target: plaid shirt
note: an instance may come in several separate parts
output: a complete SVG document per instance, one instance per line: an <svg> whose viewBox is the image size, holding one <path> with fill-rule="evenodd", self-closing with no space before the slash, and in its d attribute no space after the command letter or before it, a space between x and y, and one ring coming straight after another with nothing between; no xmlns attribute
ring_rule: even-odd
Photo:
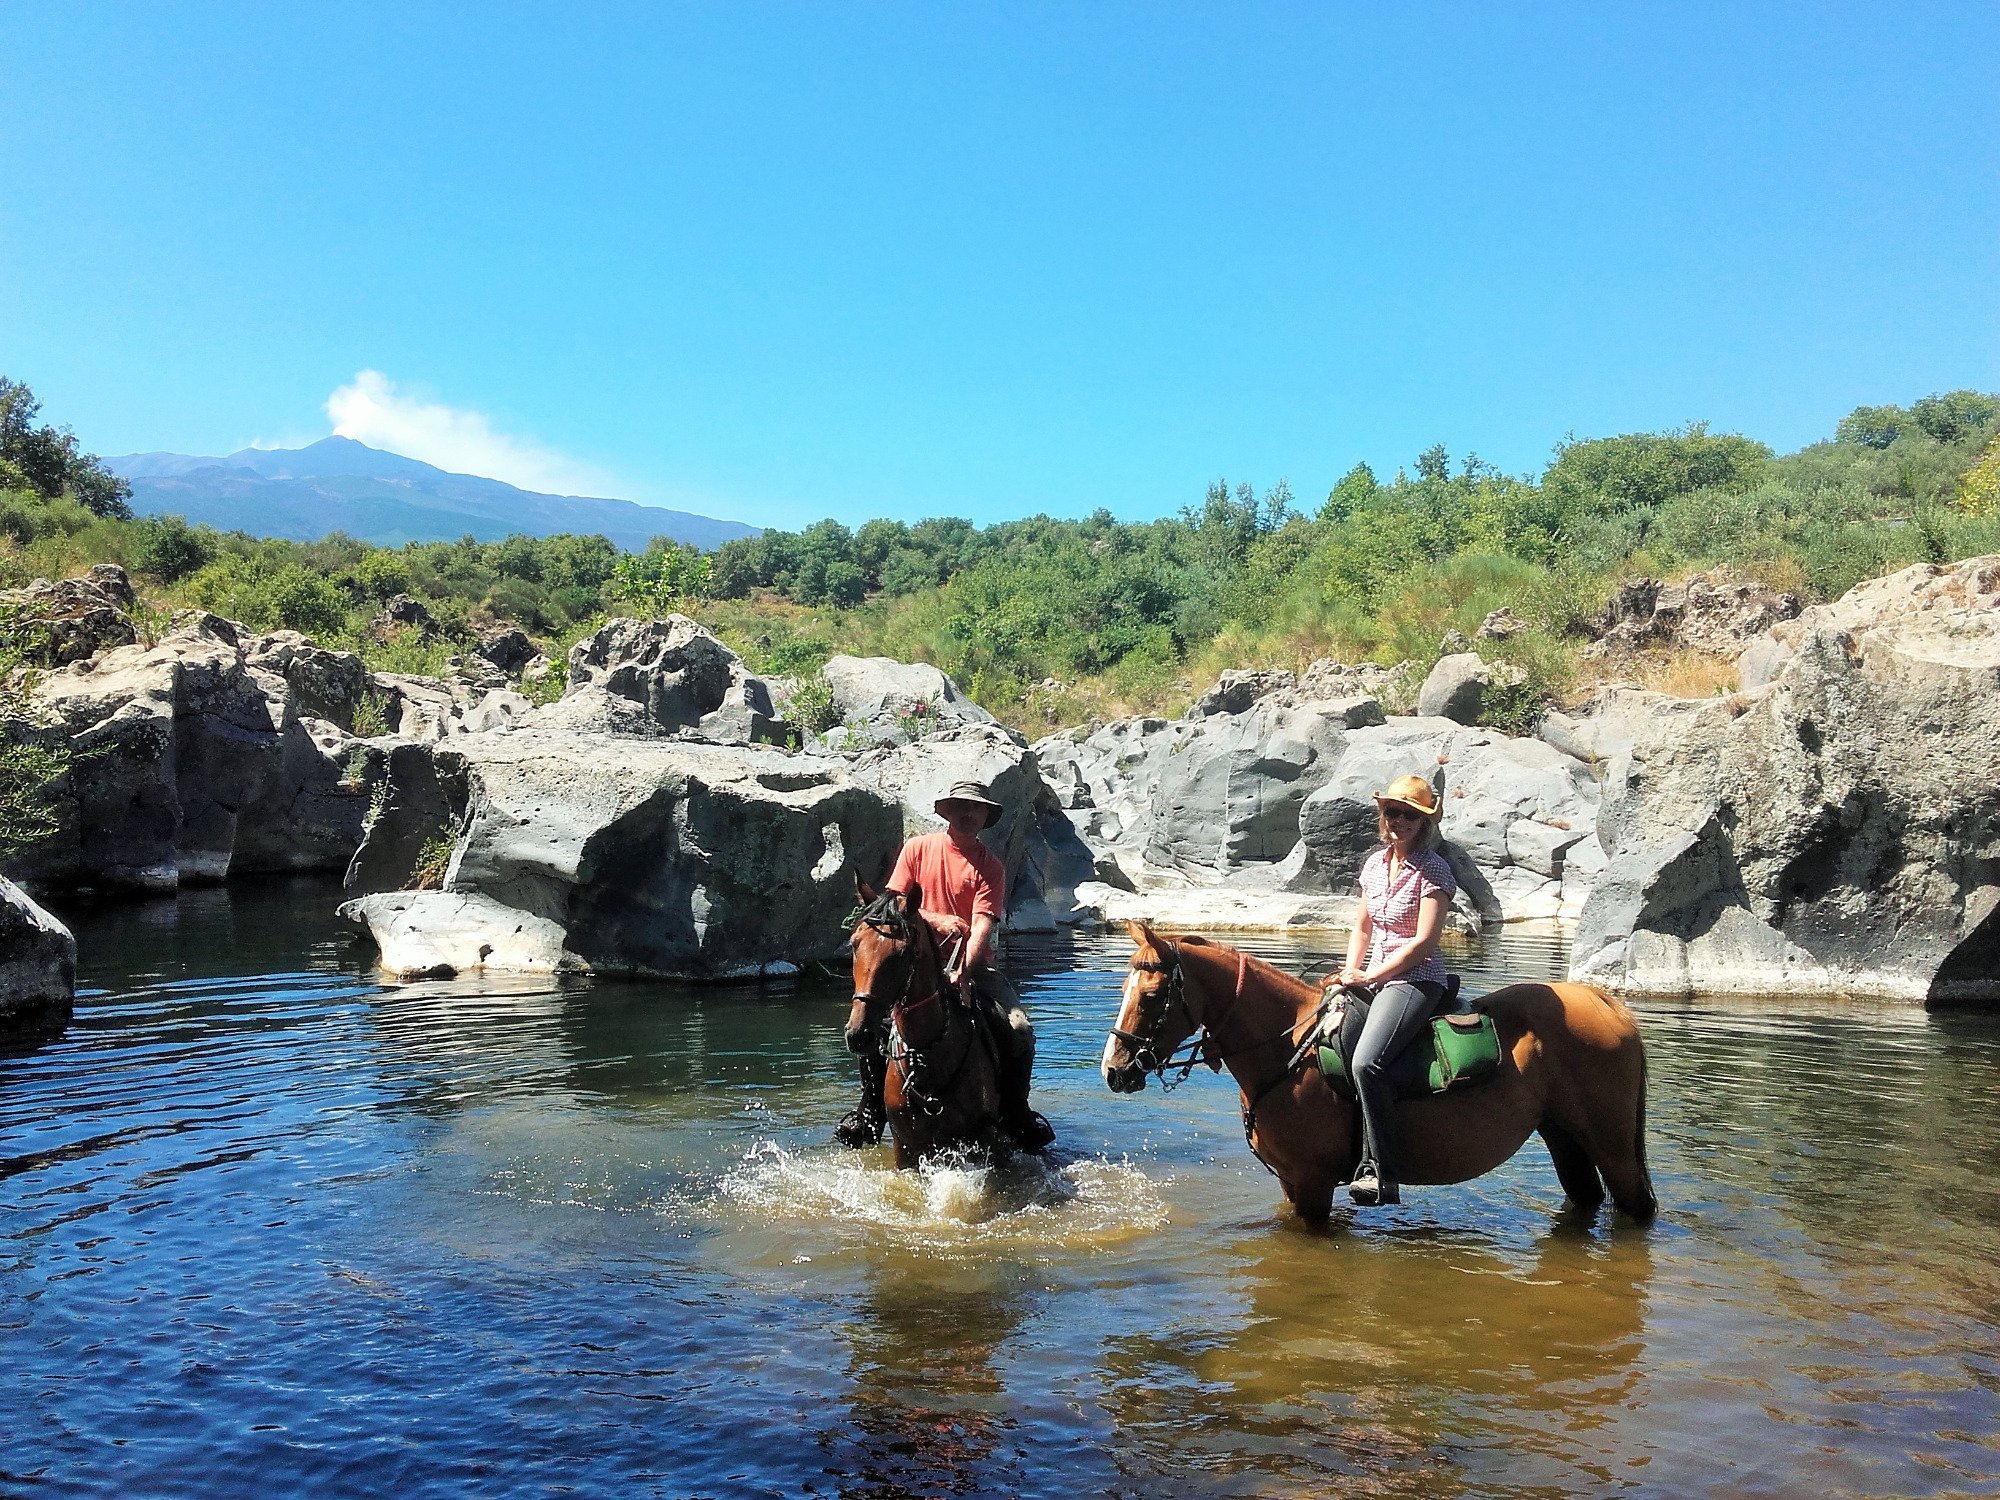
<svg viewBox="0 0 2000 1500"><path fill-rule="evenodd" d="M1388 872L1388 849L1378 849L1364 863L1360 876L1360 889L1373 927L1370 946L1361 967L1371 969L1416 936L1421 899L1434 892L1443 895L1447 909L1458 888L1447 861L1435 849L1415 853L1404 863L1392 885ZM1448 972L1440 951L1434 950L1423 962L1395 977L1399 981L1445 982Z"/></svg>

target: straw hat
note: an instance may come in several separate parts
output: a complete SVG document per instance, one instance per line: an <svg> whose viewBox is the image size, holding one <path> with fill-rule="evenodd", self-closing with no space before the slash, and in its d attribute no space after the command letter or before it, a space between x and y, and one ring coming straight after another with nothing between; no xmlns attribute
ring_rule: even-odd
<svg viewBox="0 0 2000 1500"><path fill-rule="evenodd" d="M1372 794L1379 808L1384 803L1400 804L1413 808L1426 817L1436 817L1440 807L1436 792L1428 780L1421 776L1412 774L1397 778L1384 790Z"/></svg>

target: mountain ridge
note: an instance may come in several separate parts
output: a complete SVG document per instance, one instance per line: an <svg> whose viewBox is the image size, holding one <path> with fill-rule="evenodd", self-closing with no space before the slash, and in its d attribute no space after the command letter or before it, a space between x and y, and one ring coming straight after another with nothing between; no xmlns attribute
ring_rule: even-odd
<svg viewBox="0 0 2000 1500"><path fill-rule="evenodd" d="M760 527L616 498L544 494L480 476L461 474L336 435L296 449L242 449L221 458L158 452L121 455L101 461L131 485L133 511L146 515L174 514L221 529L307 542L335 531L382 546L453 540L468 533L484 543L511 535L600 534L626 550L640 551L657 535L710 550L726 541L759 534Z"/></svg>

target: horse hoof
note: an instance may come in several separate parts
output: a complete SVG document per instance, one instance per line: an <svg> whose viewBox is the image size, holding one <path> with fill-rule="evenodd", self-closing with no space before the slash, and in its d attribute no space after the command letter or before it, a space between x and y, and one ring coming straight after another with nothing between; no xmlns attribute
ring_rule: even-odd
<svg viewBox="0 0 2000 1500"><path fill-rule="evenodd" d="M878 1144L882 1135L882 1122L857 1111L851 1111L836 1124L834 1134L837 1141L851 1149L859 1149Z"/></svg>

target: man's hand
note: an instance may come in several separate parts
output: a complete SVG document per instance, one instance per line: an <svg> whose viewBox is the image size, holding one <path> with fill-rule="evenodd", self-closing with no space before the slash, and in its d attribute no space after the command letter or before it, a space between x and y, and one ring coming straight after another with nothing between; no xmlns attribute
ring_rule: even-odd
<svg viewBox="0 0 2000 1500"><path fill-rule="evenodd" d="M952 914L925 912L925 916L938 937L947 941L963 939L968 935L969 929L966 922Z"/></svg>

